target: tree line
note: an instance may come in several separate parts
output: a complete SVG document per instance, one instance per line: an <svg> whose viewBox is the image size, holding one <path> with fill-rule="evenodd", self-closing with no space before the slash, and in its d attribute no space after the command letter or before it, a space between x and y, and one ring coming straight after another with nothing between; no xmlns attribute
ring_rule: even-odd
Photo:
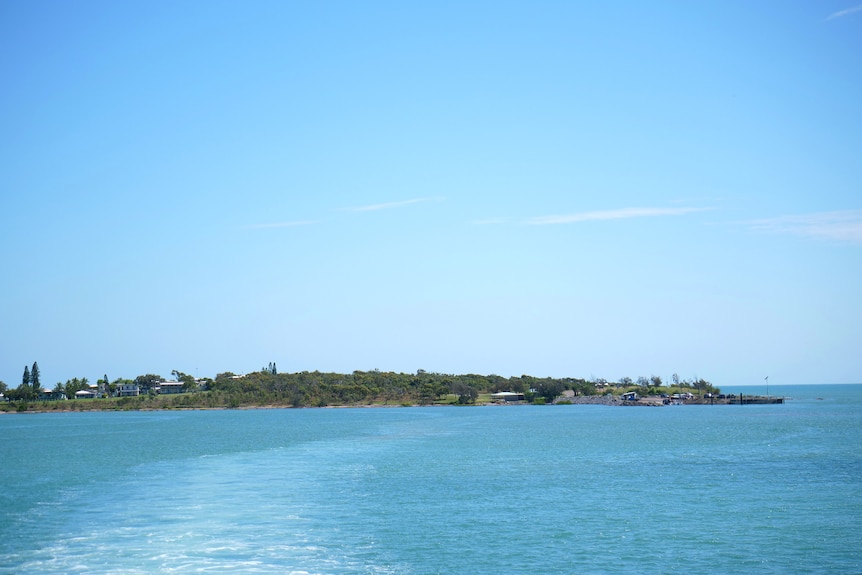
<svg viewBox="0 0 862 575"><path fill-rule="evenodd" d="M277 373L267 370L239 376L229 372L218 374L208 388L211 392L229 397L233 405L276 405L309 406L343 405L367 403L402 404L431 404L447 396L453 396L453 402L464 404L475 403L481 393L508 391L523 393L528 400L540 398L550 402L568 388L581 393L595 393L595 386L585 380L572 378L539 378L526 375L508 378L496 375L484 375L470 374L460 375L436 373L419 370L414 374L387 372L376 370L346 373L319 372Z"/></svg>

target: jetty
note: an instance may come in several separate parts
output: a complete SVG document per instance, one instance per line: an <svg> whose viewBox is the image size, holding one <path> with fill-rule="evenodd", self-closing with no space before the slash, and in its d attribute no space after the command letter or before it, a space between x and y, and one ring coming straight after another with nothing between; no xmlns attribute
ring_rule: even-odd
<svg viewBox="0 0 862 575"><path fill-rule="evenodd" d="M759 405L784 404L785 397L755 395L735 394L720 394L712 397L706 396L698 396L694 398L683 400L682 404L707 405Z"/></svg>
<svg viewBox="0 0 862 575"><path fill-rule="evenodd" d="M739 399L738 403L743 405L748 404L784 404L784 397L756 396L743 396Z"/></svg>

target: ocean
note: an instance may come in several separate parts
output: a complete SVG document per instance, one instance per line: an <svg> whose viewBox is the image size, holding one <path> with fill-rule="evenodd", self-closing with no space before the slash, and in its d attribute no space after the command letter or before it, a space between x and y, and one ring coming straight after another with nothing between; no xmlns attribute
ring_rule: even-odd
<svg viewBox="0 0 862 575"><path fill-rule="evenodd" d="M467 575L590 574L862 573L862 385L772 386L769 394L789 397L784 405L627 407L580 405L61 413L0 415L0 573L215 573ZM763 386L722 390L729 393L766 393Z"/></svg>

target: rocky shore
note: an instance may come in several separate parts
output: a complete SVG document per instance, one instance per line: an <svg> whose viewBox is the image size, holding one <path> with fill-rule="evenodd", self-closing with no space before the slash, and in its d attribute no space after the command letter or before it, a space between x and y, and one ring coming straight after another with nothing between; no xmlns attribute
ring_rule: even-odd
<svg viewBox="0 0 862 575"><path fill-rule="evenodd" d="M582 405L597 405L618 406L626 404L635 404L638 402L624 401L617 397L610 395L605 395L599 396L595 395L593 396L580 396L560 398L556 403Z"/></svg>
<svg viewBox="0 0 862 575"><path fill-rule="evenodd" d="M624 400L612 395L605 395L601 396L587 396L561 397L554 403L561 404L589 405L624 406L643 406L647 407L673 405L724 405L743 404L747 405L760 404L783 404L785 399L781 397L751 396L745 396L741 399L737 397L730 397L710 398L698 397L687 399L674 399L657 396L650 396L640 397L634 400Z"/></svg>

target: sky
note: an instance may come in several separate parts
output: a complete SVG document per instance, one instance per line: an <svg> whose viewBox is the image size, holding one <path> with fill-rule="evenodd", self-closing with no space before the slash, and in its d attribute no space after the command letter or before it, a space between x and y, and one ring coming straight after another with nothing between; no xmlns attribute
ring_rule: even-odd
<svg viewBox="0 0 862 575"><path fill-rule="evenodd" d="M379 370L618 379L622 377L704 378L716 385L839 383L862 382L862 7L860 0L668 1L461 1L405 2L4 0L0 9L0 381L19 386L24 367L38 361L44 387L76 377L131 378L176 370L202 377L254 371L274 361L281 372Z"/></svg>

